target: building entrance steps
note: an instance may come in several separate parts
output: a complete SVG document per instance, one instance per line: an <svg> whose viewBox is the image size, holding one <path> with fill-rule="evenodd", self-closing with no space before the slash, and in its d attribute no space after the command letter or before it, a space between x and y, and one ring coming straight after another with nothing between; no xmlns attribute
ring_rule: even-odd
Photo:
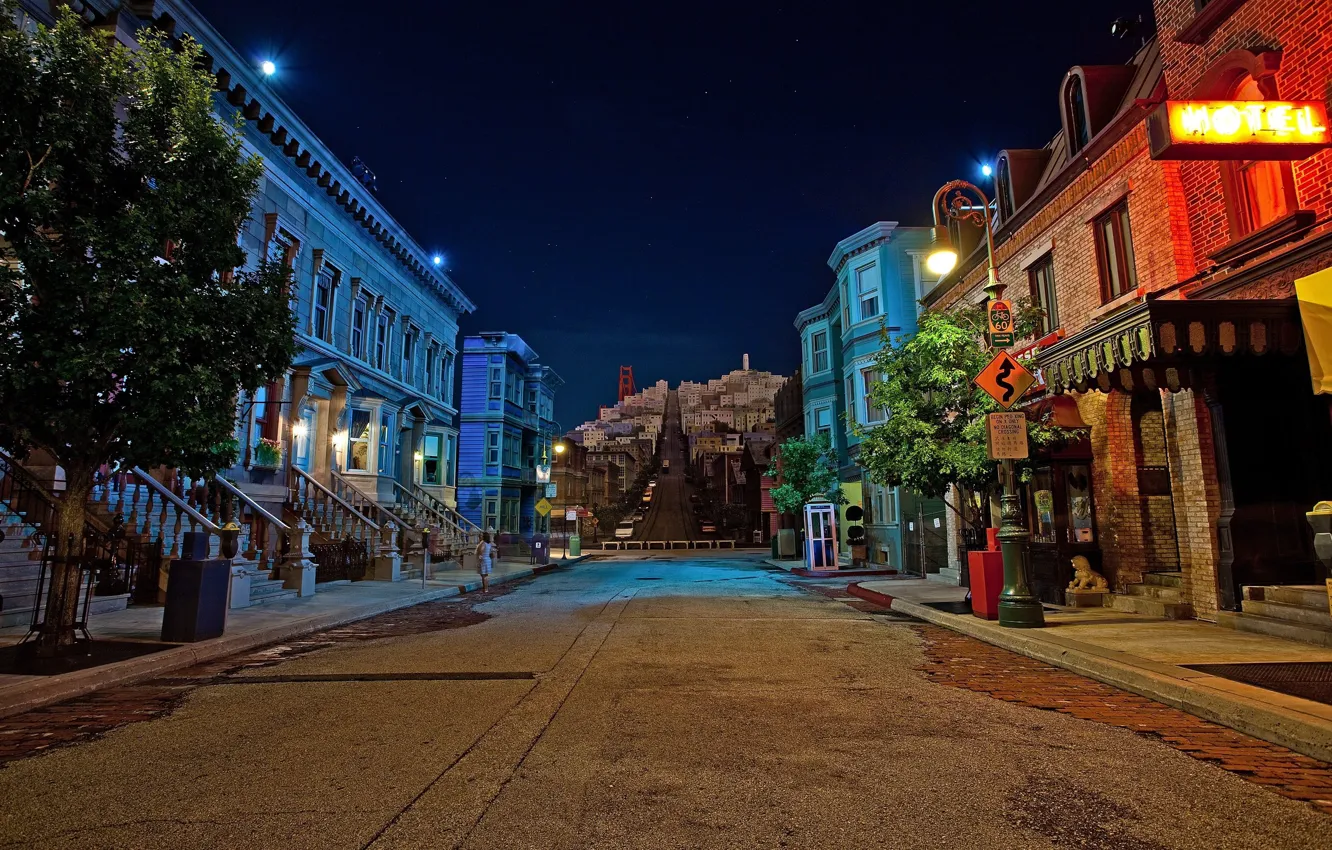
<svg viewBox="0 0 1332 850"><path fill-rule="evenodd" d="M847 591L888 606L895 613L906 614L1135 693L1242 732L1328 762L1332 762L1332 706L1190 669L1190 665L1332 662L1332 649L1267 635L1249 633L1202 621L1167 619L1104 608L1046 607L1046 628L1013 630L968 614L949 614L929 604L964 600L967 588L948 588L936 582L920 579L853 582Z"/></svg>
<svg viewBox="0 0 1332 850"><path fill-rule="evenodd" d="M1105 606L1119 612L1140 614L1167 619L1190 619L1193 615L1191 604L1182 598L1182 572L1148 572L1141 583L1129 585L1123 594L1113 593L1106 595Z"/></svg>
<svg viewBox="0 0 1332 850"><path fill-rule="evenodd" d="M228 610L225 634L219 638L181 645L122 661L60 675L48 676L0 674L0 718L107 687L155 677L177 669L406 607L481 589L481 582L476 570L438 569L422 588L421 580L396 582L364 581L319 584L314 598L279 597L262 605ZM147 642L160 645L163 608L159 606L135 606L99 615L89 623L94 640ZM586 556L535 568L524 563L499 561L489 579L492 585L518 580L585 560ZM0 629L0 646L16 645L28 633L26 624Z"/></svg>
<svg viewBox="0 0 1332 850"><path fill-rule="evenodd" d="M1322 585L1283 585L1279 586L1244 586L1241 612L1218 612L1218 624L1246 632L1263 634L1332 647L1332 616L1329 612L1329 601L1326 587Z"/></svg>

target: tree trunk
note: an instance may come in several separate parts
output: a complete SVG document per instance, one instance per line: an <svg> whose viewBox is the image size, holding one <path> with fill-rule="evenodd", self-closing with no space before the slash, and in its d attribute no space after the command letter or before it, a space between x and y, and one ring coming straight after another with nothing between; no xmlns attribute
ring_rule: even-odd
<svg viewBox="0 0 1332 850"><path fill-rule="evenodd" d="M54 535L50 585L44 620L37 642L39 655L53 655L76 641L75 624L78 618L82 573L80 566L83 550L88 497L92 487L92 470L65 467L66 483L64 494L56 501L52 526L50 533Z"/></svg>

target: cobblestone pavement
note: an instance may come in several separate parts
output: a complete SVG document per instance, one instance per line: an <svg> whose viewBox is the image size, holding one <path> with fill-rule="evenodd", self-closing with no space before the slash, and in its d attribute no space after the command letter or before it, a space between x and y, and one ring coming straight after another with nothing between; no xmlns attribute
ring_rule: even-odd
<svg viewBox="0 0 1332 850"><path fill-rule="evenodd" d="M1310 803L1323 812L1332 815L1332 765L1193 716L1182 711L937 626L921 625L913 627L923 640L926 662L919 668L933 681L963 689L984 693L1001 700L1119 727L1156 739L1192 757L1216 765L1286 797Z"/></svg>
<svg viewBox="0 0 1332 850"><path fill-rule="evenodd" d="M114 728L171 714L191 690L210 681L279 664L287 660L342 644L391 638L474 625L488 619L490 615L474 610L474 606L506 595L531 579L526 579L497 586L484 593L478 592L408 607L236 655L172 672L168 677L108 689L0 719L0 768L12 761L38 755L53 748L69 746L100 737Z"/></svg>

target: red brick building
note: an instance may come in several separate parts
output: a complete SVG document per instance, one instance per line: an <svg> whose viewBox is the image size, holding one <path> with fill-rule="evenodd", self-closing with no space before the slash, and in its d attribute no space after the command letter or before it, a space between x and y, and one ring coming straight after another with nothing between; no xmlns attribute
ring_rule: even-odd
<svg viewBox="0 0 1332 850"><path fill-rule="evenodd" d="M1044 149L1001 152L996 164L996 262L1000 281L1048 309L1048 326L1035 351L1049 399L1038 403L1084 435L1060 452L1034 459L1036 477L1026 490L1035 579L1041 596L1056 602L1071 556L1082 553L1103 569L1116 592L1115 608L1212 619L1294 635L1283 617L1311 622L1306 613L1286 611L1312 591L1270 591L1271 586L1316 586L1327 573L1315 558L1304 512L1332 494L1332 421L1325 398L1313 394L1293 281L1332 266L1332 152L1325 148L1221 144L1226 115L1187 138L1170 135L1168 119L1187 101L1210 103L1208 117L1236 101L1228 112L1284 143L1271 128L1316 129L1332 88L1332 7L1317 0L1157 0L1157 37L1124 66L1074 67L1058 91L1060 131ZM981 247L930 295L935 309L984 298L984 251ZM1313 111L1295 112L1300 101L1314 101Z"/></svg>

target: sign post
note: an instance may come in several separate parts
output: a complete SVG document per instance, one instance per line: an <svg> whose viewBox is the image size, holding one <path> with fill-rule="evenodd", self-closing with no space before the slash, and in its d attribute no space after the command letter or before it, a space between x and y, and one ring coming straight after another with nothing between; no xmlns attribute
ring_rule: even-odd
<svg viewBox="0 0 1332 850"><path fill-rule="evenodd" d="M1028 551L1029 535L1023 523L1021 501L1017 494L1014 461L1029 457L1026 416L1021 412L1006 412L1022 398L1035 382L1035 377L1006 351L1000 350L974 380L975 384L993 398L1005 412L994 412L987 415L987 449L990 458L1000 462L999 474L1002 485L1000 542L1004 571L1004 586L1000 594L998 609L1000 625L1010 627L1040 627L1044 625L1043 608L1040 601L1031 591L1028 579ZM1010 311L1007 317L1011 329L1012 319Z"/></svg>

